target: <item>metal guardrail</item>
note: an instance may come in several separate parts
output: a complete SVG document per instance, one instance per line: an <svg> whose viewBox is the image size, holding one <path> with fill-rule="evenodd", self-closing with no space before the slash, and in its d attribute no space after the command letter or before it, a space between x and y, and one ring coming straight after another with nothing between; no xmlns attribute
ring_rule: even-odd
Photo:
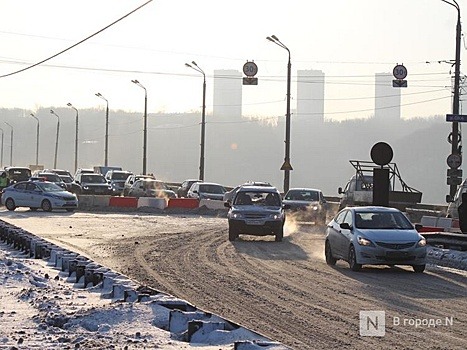
<svg viewBox="0 0 467 350"><path fill-rule="evenodd" d="M456 233L440 232L424 232L420 234L422 234L425 238L427 240L427 244L433 246L462 251L467 251L467 234Z"/></svg>

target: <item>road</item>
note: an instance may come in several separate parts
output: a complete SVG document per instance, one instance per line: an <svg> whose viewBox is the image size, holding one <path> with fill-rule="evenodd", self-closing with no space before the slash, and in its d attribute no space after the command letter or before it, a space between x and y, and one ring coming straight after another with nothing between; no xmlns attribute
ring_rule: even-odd
<svg viewBox="0 0 467 350"><path fill-rule="evenodd" d="M462 271L429 267L424 274L414 274L411 268L366 267L360 272L352 272L344 262L338 262L335 268L327 266L323 254L324 227L287 222L285 241L278 243L271 237L258 237L242 236L234 243L227 241L227 219L207 216L181 215L162 215L139 213L94 213L90 212L60 213L33 212L18 209L14 212L0 211L2 219L46 239L80 253L141 283L185 299L200 308L220 315L296 349L422 349L467 349L467 273ZM386 328L384 337L363 337L359 335L359 313L363 310L385 311Z"/></svg>

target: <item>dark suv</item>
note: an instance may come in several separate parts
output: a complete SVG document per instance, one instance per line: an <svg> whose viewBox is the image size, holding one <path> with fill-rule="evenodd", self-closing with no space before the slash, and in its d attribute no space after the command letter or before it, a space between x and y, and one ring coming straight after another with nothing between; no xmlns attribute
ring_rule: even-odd
<svg viewBox="0 0 467 350"><path fill-rule="evenodd" d="M228 208L229 240L233 241L238 238L239 234L247 234L259 236L274 235L277 242L283 241L283 228L285 221L285 207L282 203L280 192L275 187L255 186L241 186L235 194L232 203L226 202L223 204Z"/></svg>
<svg viewBox="0 0 467 350"><path fill-rule="evenodd" d="M76 175L74 182L81 186L81 194L112 195L112 187L107 182L104 176L100 174L94 173L83 173Z"/></svg>

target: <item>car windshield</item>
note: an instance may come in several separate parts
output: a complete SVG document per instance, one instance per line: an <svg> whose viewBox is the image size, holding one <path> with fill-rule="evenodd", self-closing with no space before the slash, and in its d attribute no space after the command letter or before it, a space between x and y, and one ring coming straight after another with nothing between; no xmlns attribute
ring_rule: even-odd
<svg viewBox="0 0 467 350"><path fill-rule="evenodd" d="M234 205L245 205L266 206L280 206L281 202L279 194L274 192L249 191L240 191L236 196L234 201Z"/></svg>
<svg viewBox="0 0 467 350"><path fill-rule="evenodd" d="M164 189L168 189L167 185L164 183L160 181L144 181L144 187L147 189L155 189L159 190Z"/></svg>
<svg viewBox="0 0 467 350"><path fill-rule="evenodd" d="M46 179L46 181L55 182L62 182L61 178L56 174L39 174L38 177L42 177Z"/></svg>
<svg viewBox="0 0 467 350"><path fill-rule="evenodd" d="M61 178L63 182L68 183L72 183L73 181L71 177L64 175L59 177Z"/></svg>
<svg viewBox="0 0 467 350"><path fill-rule="evenodd" d="M127 179L131 174L129 173L112 173L111 179L114 180L121 180L123 181Z"/></svg>
<svg viewBox="0 0 467 350"><path fill-rule="evenodd" d="M355 227L362 229L413 229L413 225L411 223L402 213L398 212L355 212Z"/></svg>
<svg viewBox="0 0 467 350"><path fill-rule="evenodd" d="M285 199L287 200L291 200L308 201L312 202L313 201L319 201L319 192L317 191L305 190L291 190L286 194Z"/></svg>
<svg viewBox="0 0 467 350"><path fill-rule="evenodd" d="M203 185L199 185L199 192L203 193L216 194L224 194L226 191L224 187L219 185L207 184L201 184Z"/></svg>
<svg viewBox="0 0 467 350"><path fill-rule="evenodd" d="M36 182L36 185L40 188L45 192L53 192L64 191L63 188L62 188L54 183L46 182Z"/></svg>
<svg viewBox="0 0 467 350"><path fill-rule="evenodd" d="M106 181L104 177L100 175L94 175L88 174L90 175L82 175L82 177L81 179L83 183L94 183L101 184L106 183Z"/></svg>
<svg viewBox="0 0 467 350"><path fill-rule="evenodd" d="M8 169L8 175L10 178L17 179L26 179L30 177L31 177L31 171L28 169L12 168L14 169Z"/></svg>

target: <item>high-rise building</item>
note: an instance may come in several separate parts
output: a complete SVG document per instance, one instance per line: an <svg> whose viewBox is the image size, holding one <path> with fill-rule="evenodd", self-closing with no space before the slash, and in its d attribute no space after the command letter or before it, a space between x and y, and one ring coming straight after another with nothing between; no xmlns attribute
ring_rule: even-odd
<svg viewBox="0 0 467 350"><path fill-rule="evenodd" d="M401 117L401 88L393 87L392 82L394 78L391 73L375 73L375 110L374 115L375 119L383 121L398 121Z"/></svg>
<svg viewBox="0 0 467 350"><path fill-rule="evenodd" d="M306 123L319 122L324 121L324 93L325 73L319 70L297 70L297 95L296 112L293 116L293 120L299 120Z"/></svg>
<svg viewBox="0 0 467 350"><path fill-rule="evenodd" d="M213 95L213 112L212 119L213 121L220 120L226 120L230 121L237 120L242 116L242 72L235 70L214 70Z"/></svg>

